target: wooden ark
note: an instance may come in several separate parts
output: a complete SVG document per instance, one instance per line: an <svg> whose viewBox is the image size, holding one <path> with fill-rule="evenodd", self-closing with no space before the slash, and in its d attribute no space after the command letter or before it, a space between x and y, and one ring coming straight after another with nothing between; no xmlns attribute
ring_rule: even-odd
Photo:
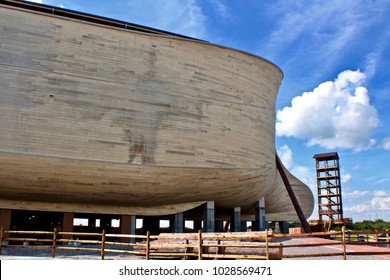
<svg viewBox="0 0 390 280"><path fill-rule="evenodd" d="M240 206L243 214L252 214L258 200L265 196L267 220L297 220L296 213L275 165L275 101L282 78L282 71L269 61L254 55L202 41L148 28L129 28L118 22L59 9L57 13L48 14L43 10L11 6L0 1L0 208L96 213L143 215L161 215L177 213L192 209L208 201L214 201L217 210L223 213ZM314 196L308 187L288 173L291 184L306 217L312 213Z"/></svg>

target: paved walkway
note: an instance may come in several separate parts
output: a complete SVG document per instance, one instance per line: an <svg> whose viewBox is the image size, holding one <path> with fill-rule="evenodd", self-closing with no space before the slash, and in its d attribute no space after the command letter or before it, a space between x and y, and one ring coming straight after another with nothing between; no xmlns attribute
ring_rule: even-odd
<svg viewBox="0 0 390 280"><path fill-rule="evenodd" d="M309 247L291 247L283 249L283 254L287 255L290 254L305 254L328 253L342 253L342 248L341 244L337 241L315 237L292 237L294 238L283 239L277 240L278 243L289 244L311 244L330 243L334 243L334 245L329 245ZM387 247L387 245L357 245L347 244L346 248L347 250L347 256L347 260L390 260L390 248ZM319 257L290 258L285 259L319 259L317 260L331 259L335 260L336 259L342 260L344 256L323 256ZM388 254L382 255L384 254L358 255L348 255L348 254L352 252L362 252L379 253L383 252Z"/></svg>

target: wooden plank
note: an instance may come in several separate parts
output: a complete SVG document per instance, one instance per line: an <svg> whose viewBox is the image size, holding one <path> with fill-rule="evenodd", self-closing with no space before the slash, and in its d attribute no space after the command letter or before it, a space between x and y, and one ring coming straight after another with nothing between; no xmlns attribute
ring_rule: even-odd
<svg viewBox="0 0 390 280"><path fill-rule="evenodd" d="M53 247L50 245L8 245L4 246L3 244L3 247L10 248L21 248L28 249L26 248L31 249L50 249Z"/></svg>
<svg viewBox="0 0 390 280"><path fill-rule="evenodd" d="M341 252L337 252L335 253L325 253L307 254L293 254L283 255L283 258L303 258L308 257L306 258L315 257L319 257L336 256L343 256L343 253Z"/></svg>
<svg viewBox="0 0 390 280"><path fill-rule="evenodd" d="M52 242L52 239L47 239L31 238L19 238L10 237L2 239L8 241L12 241L29 242Z"/></svg>
<svg viewBox="0 0 390 280"><path fill-rule="evenodd" d="M101 259L104 260L105 256L105 246L106 238L105 233L106 235L106 231L104 228L102 232L101 247Z"/></svg>
<svg viewBox="0 0 390 280"><path fill-rule="evenodd" d="M233 233L203 233L202 236L203 240L214 240L214 241L222 239L225 240L230 240L253 241L265 241L266 232L235 232ZM166 239L171 240L195 240L199 237L197 233L163 233L158 236L158 240L162 240Z"/></svg>
<svg viewBox="0 0 390 280"><path fill-rule="evenodd" d="M346 260L347 253L346 240L346 228L344 224L342 227L342 245L343 259Z"/></svg>
<svg viewBox="0 0 390 280"><path fill-rule="evenodd" d="M312 247L323 246L327 246L342 245L342 242L319 242L321 243L305 244L307 243L303 244L283 244L284 249L285 248L292 247ZM275 245L271 245L272 248Z"/></svg>
<svg viewBox="0 0 390 280"><path fill-rule="evenodd" d="M150 257L182 257L182 258L187 257L198 257L198 254L190 253L168 253L156 252L152 252L154 253L150 253Z"/></svg>
<svg viewBox="0 0 390 280"><path fill-rule="evenodd" d="M101 244L101 241L95 240L90 240L76 239L78 240L70 239L66 238L66 239L61 238L57 238L57 241L60 242L77 242L83 244Z"/></svg>
<svg viewBox="0 0 390 280"><path fill-rule="evenodd" d="M236 255L212 254L202 254L203 258L214 259L259 259L266 260L267 258L266 256L254 255Z"/></svg>
<svg viewBox="0 0 390 280"><path fill-rule="evenodd" d="M101 249L99 248L95 248L79 247L71 247L57 246L56 248L57 250L61 250L78 251L92 251L101 252ZM50 247L51 249L51 246Z"/></svg>

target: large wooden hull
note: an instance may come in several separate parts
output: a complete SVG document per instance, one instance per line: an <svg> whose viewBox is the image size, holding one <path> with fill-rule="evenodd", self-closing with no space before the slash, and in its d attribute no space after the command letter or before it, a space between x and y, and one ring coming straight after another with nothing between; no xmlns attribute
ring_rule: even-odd
<svg viewBox="0 0 390 280"><path fill-rule="evenodd" d="M244 212L249 214L260 197L265 197L268 219L296 219L296 214L275 165L275 101L283 73L272 63L253 55L200 41L132 32L6 7L0 7L0 208L149 215L169 214L188 210L214 199L217 208L222 211L240 206ZM294 189L306 216L310 216L313 206L313 198L309 188L289 175Z"/></svg>

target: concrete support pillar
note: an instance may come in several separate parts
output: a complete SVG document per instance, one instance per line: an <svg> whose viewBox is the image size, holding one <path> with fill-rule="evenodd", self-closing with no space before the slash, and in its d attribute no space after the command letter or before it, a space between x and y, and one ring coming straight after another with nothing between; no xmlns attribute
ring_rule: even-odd
<svg viewBox="0 0 390 280"><path fill-rule="evenodd" d="M235 207L232 212L231 217L231 232L240 232L241 230L241 207Z"/></svg>
<svg viewBox="0 0 390 280"><path fill-rule="evenodd" d="M136 233L136 216L132 215L122 215L120 219L120 233L123 234L135 235ZM135 239L133 238L121 238L121 242L124 242L135 243Z"/></svg>
<svg viewBox="0 0 390 280"><path fill-rule="evenodd" d="M203 231L206 232L214 232L215 230L215 202L213 201L208 201L205 205L204 209L203 220Z"/></svg>
<svg viewBox="0 0 390 280"><path fill-rule="evenodd" d="M255 216L254 231L262 231L266 230L265 210L265 200L263 196L258 202L255 208Z"/></svg>
<svg viewBox="0 0 390 280"><path fill-rule="evenodd" d="M289 232L289 223L286 221L279 221L279 225L280 231L282 234L288 234Z"/></svg>
<svg viewBox="0 0 390 280"><path fill-rule="evenodd" d="M66 212L64 213L63 214L63 222L62 227L64 232L73 232L73 225L74 217L74 213Z"/></svg>
<svg viewBox="0 0 390 280"><path fill-rule="evenodd" d="M246 232L248 229L247 225L247 221L241 221L241 231Z"/></svg>
<svg viewBox="0 0 390 280"><path fill-rule="evenodd" d="M2 226L3 230L7 230L7 231L11 229L11 210L9 209L0 209L0 229ZM9 237L9 236L8 232L7 234L4 234L3 237Z"/></svg>
<svg viewBox="0 0 390 280"><path fill-rule="evenodd" d="M215 221L215 232L224 232L224 221Z"/></svg>
<svg viewBox="0 0 390 280"><path fill-rule="evenodd" d="M174 214L173 221L173 227L172 229L173 233L184 233L184 213L176 213L178 214Z"/></svg>
<svg viewBox="0 0 390 280"><path fill-rule="evenodd" d="M67 232L73 232L74 214L75 213L66 212L62 214L64 215L63 216L62 231ZM65 239L69 239L73 237L68 235L66 235L61 236Z"/></svg>

